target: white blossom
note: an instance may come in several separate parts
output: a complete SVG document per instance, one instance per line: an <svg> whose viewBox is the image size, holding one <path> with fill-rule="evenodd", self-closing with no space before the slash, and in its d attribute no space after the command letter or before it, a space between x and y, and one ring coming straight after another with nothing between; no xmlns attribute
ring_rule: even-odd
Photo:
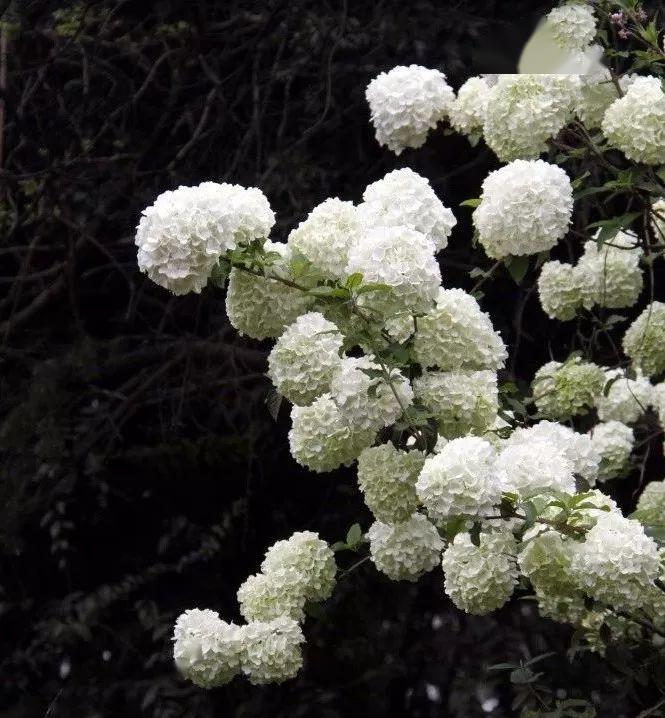
<svg viewBox="0 0 665 718"><path fill-rule="evenodd" d="M574 594L576 586L570 572L574 541L556 531L540 524L527 531L524 536L522 545L518 558L518 562L521 573L529 579L534 590L540 594L563 595Z"/></svg>
<svg viewBox="0 0 665 718"><path fill-rule="evenodd" d="M635 423L647 410L652 400L652 384L638 371L634 379L628 378L622 369L605 370L605 389L597 399L597 408L598 416L601 421L617 421L627 424ZM611 382L609 389L606 385Z"/></svg>
<svg viewBox="0 0 665 718"><path fill-rule="evenodd" d="M591 6L585 3L568 3L555 8L547 15L546 22L556 43L564 49L575 51L583 51L594 41L596 33L596 19Z"/></svg>
<svg viewBox="0 0 665 718"><path fill-rule="evenodd" d="M304 639L301 628L296 621L285 616L281 616L268 622L254 621L240 628L242 670L253 684L279 683L294 677L302 666L302 646Z"/></svg>
<svg viewBox="0 0 665 718"><path fill-rule="evenodd" d="M623 339L623 347L626 354L647 376L653 376L665 372L665 352L663 348L665 344L665 303L655 301L650 303L628 328Z"/></svg>
<svg viewBox="0 0 665 718"><path fill-rule="evenodd" d="M468 136L481 135L484 126L490 91L490 85L485 77L471 77L461 86L449 112L451 125L456 131Z"/></svg>
<svg viewBox="0 0 665 718"><path fill-rule="evenodd" d="M292 568L278 568L266 574L260 573L248 577L238 589L237 596L241 613L247 621L269 621L280 616L287 616L301 622L304 617L303 609L305 601L305 597L301 587L298 571Z"/></svg>
<svg viewBox="0 0 665 718"><path fill-rule="evenodd" d="M604 481L621 476L629 466L630 457L634 444L634 437L633 430L622 422L612 420L598 424L589 432L594 447L601 458L598 480Z"/></svg>
<svg viewBox="0 0 665 718"><path fill-rule="evenodd" d="M575 493L574 466L555 441L542 437L536 437L531 441L508 444L499 452L495 465L495 470L503 492L514 492L525 499L543 493L552 492Z"/></svg>
<svg viewBox="0 0 665 718"><path fill-rule="evenodd" d="M600 127L605 111L619 96L617 88L612 79L609 70L603 68L602 70L583 76L579 98L575 108L577 116L589 129ZM626 90L629 83L628 77L618 80L623 92Z"/></svg>
<svg viewBox="0 0 665 718"><path fill-rule="evenodd" d="M532 385L534 401L539 411L544 417L557 420L563 420L573 416L587 413L596 403L605 385L605 375L602 368L590 362L583 362L579 356L564 362L551 361L542 366L536 373Z"/></svg>
<svg viewBox="0 0 665 718"><path fill-rule="evenodd" d="M557 260L551 260L543 264L538 280L538 291L541 304L544 311L550 318L562 321L568 321L574 319L582 305L583 297L583 276L576 266L562 263Z"/></svg>
<svg viewBox="0 0 665 718"><path fill-rule="evenodd" d="M665 523L665 481L653 481L647 484L639 497L634 517L642 523L646 525L661 526Z"/></svg>

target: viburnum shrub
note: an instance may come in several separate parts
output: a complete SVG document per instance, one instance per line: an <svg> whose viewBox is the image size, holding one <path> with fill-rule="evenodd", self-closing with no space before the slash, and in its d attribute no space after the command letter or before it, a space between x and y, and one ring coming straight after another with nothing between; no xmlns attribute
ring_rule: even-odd
<svg viewBox="0 0 665 718"><path fill-rule="evenodd" d="M487 282L502 264L519 283L527 271L536 277L541 308L550 318L574 324L581 351L555 356L531 377L511 377L504 367L512 349L492 326L492 310L471 293L447 285L440 268L456 218L425 178L404 167L367 186L361 202L327 198L284 241L269 238L275 216L261 190L211 182L166 192L144 211L136 235L139 267L156 283L176 294L226 287L228 320L240 333L256 339L274 338L267 369L276 391L292 404L288 440L294 460L316 473L357 464L358 486L376 521L364 531L353 525L346 540L330 546L314 532L298 532L268 548L261 570L238 587L238 602L246 625L227 624L212 610L186 610L175 623L174 652L178 669L198 686L217 687L242 672L256 685L293 678L302 664L303 623L308 604L327 600L335 588L336 552L362 550L378 570L395 580L417 581L425 572L443 569L442 588L459 609L477 615L497 610L517 593L534 596L542 615L573 625L594 651L616 641L641 641L658 653L665 641L664 589L665 493L653 482L644 490L633 518L623 516L603 482L624 478L636 467L632 451L663 432L654 422L665 413L665 305L657 301L653 266L665 255L665 54L657 23L633 1L564 3L547 17L556 41L578 53L596 41L604 45L606 66L588 75L520 75L469 78L455 95L442 72L417 66L397 67L369 81L366 93L377 140L393 152L420 147L441 123L489 146L505 164L484 180L477 199L469 200L476 240L494 264L471 273ZM572 251L569 263L550 259L550 250L565 238ZM618 217L602 214L609 200L626 206ZM572 218L588 216L585 206L600 218L585 226ZM626 316L605 311L631 310L636 319L626 328Z"/></svg>

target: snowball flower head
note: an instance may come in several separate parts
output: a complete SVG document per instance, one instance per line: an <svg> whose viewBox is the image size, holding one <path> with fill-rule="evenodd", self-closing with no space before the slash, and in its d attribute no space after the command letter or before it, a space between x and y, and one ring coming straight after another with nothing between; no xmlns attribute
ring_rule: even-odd
<svg viewBox="0 0 665 718"><path fill-rule="evenodd" d="M540 160L531 161L517 160L489 174L483 183L481 201L473 213L473 221L479 235L479 240L489 257L500 259L509 255L530 255L552 248L567 232L573 208L572 187L567 174L559 167Z"/></svg>
<svg viewBox="0 0 665 718"><path fill-rule="evenodd" d="M583 290L582 275L576 266L562 263L557 260L551 260L543 264L538 280L538 292L542 308L550 318L562 321L568 321L574 319L582 305L583 297Z"/></svg>
<svg viewBox="0 0 665 718"><path fill-rule="evenodd" d="M459 516L472 517L492 513L493 506L499 503L501 498L501 487L494 472L495 451L489 442L477 437L469 436L448 441L440 451L427 457L416 483L416 491L430 518L437 523Z"/></svg>
<svg viewBox="0 0 665 718"><path fill-rule="evenodd" d="M555 8L547 15L546 22L556 43L564 49L575 51L583 51L594 41L596 33L596 19L591 6L585 3L570 3Z"/></svg>
<svg viewBox="0 0 665 718"><path fill-rule="evenodd" d="M389 226L387 227L405 226L420 232L433 242L437 251L445 248L452 230L457 222L451 210L443 205L426 179L407 167L389 172L381 179L369 185L363 195L364 202L358 207L358 214L366 227Z"/></svg>
<svg viewBox="0 0 665 718"><path fill-rule="evenodd" d="M291 413L292 427L289 433L289 443L292 456L299 464L319 473L332 471L342 465L349 465L354 461L363 449L372 444L375 438L376 431L354 431L329 393L318 397L310 406L294 406Z"/></svg>
<svg viewBox="0 0 665 718"><path fill-rule="evenodd" d="M341 362L331 381L331 394L343 415L354 430L372 430L376 431L394 423L413 400L413 391L407 379L396 369L390 370L390 385L382 376L381 367L368 356L358 358L344 357Z"/></svg>
<svg viewBox="0 0 665 718"><path fill-rule="evenodd" d="M629 460L634 444L634 437L633 430L622 422L611 420L597 425L591 430L590 434L593 445L601 458L598 480L604 481L621 476L629 466Z"/></svg>
<svg viewBox="0 0 665 718"><path fill-rule="evenodd" d="M414 395L434 414L438 424L438 432L447 438L456 438L472 432L482 434L493 424L498 410L498 390L496 373L490 370L472 371L438 372L427 371L413 381Z"/></svg>
<svg viewBox="0 0 665 718"><path fill-rule="evenodd" d="M630 326L623 337L623 347L626 354L647 376L654 376L665 371L665 330L665 306L662 302L654 301L649 304Z"/></svg>
<svg viewBox="0 0 665 718"><path fill-rule="evenodd" d="M175 625L173 638L174 644L174 658L177 666L184 676L200 687L209 688L226 684L240 671L241 645L237 626L222 621L217 613L211 610L189 609L179 616Z"/></svg>
<svg viewBox="0 0 665 718"><path fill-rule="evenodd" d="M366 533L370 543L370 551L371 559L377 568L393 580L417 581L423 574L430 571L437 565L444 543L434 525L422 514L415 513L412 517L403 522L392 524L375 521Z"/></svg>
<svg viewBox="0 0 665 718"><path fill-rule="evenodd" d="M439 121L443 119L449 110L454 99L454 93L448 84L443 73L415 65L398 66L387 72L382 72L368 84L366 91L366 98L369 105L377 141L399 155L406 147L417 148L424 144L429 130L435 127Z"/></svg>
<svg viewBox="0 0 665 718"><path fill-rule="evenodd" d="M302 622L304 616L303 608L305 601L305 597L300 585L298 572L292 568L280 568L266 574L260 573L248 577L238 589L237 596L241 613L247 621L269 621L280 616L286 616Z"/></svg>
<svg viewBox="0 0 665 718"><path fill-rule="evenodd" d="M661 525L665 516L665 481L653 481L646 486L639 497L634 517L642 523L646 525Z"/></svg>
<svg viewBox="0 0 665 718"><path fill-rule="evenodd" d="M546 141L556 135L565 126L578 99L581 83L578 75L517 74L513 75L501 75L489 92L484 128L484 136L487 143L503 162L519 159L535 159L546 149Z"/></svg>
<svg viewBox="0 0 665 718"><path fill-rule="evenodd" d="M582 76L582 81L580 93L575 109L577 116L589 129L600 127L605 111L620 96L608 70L604 67L602 70L591 74ZM619 80L623 92L627 89L629 82L628 77L625 76Z"/></svg>
<svg viewBox="0 0 665 718"><path fill-rule="evenodd" d="M268 358L268 373L277 391L296 404L309 404L318 396L329 390L331 378L341 363L340 352L343 340L335 325L318 312L309 312L300 316L284 332L277 341Z"/></svg>
<svg viewBox="0 0 665 718"><path fill-rule="evenodd" d="M429 309L437 295L441 280L440 268L434 256L435 250L433 242L420 232L405 226L391 227L378 227L367 231L359 242L350 249L346 275L361 273L365 282L380 283L390 286L390 291L378 291L365 294L360 298L364 306L391 313L408 310L423 311Z"/></svg>
<svg viewBox="0 0 665 718"><path fill-rule="evenodd" d="M366 504L378 520L386 524L406 522L417 509L420 503L414 486L425 459L424 454L415 450L406 452L396 449L390 442L379 446L364 449L358 459L358 483Z"/></svg>
<svg viewBox="0 0 665 718"><path fill-rule="evenodd" d="M351 245L358 241L361 231L361 222L355 206L350 202L342 201L336 198L329 198L313 209L305 220L289 234L288 243L291 248L305 256L308 261L328 279L337 279L343 275Z"/></svg>
<svg viewBox="0 0 665 718"><path fill-rule="evenodd" d="M564 595L574 593L576 586L570 575L570 569L572 554L572 541L554 530L544 530L540 527L535 527L525 534L523 546L518 556L518 562L521 573L529 579L534 589L545 594Z"/></svg>
<svg viewBox="0 0 665 718"><path fill-rule="evenodd" d="M535 403L540 413L547 418L559 420L586 413L594 406L605 385L605 374L600 367L592 363L582 361L578 356L564 363L553 361L546 363L537 371L531 386Z"/></svg>
<svg viewBox="0 0 665 718"><path fill-rule="evenodd" d="M259 189L227 184L206 182L194 187L182 186L175 190L162 193L151 206L144 210L136 232L135 242L138 248L138 265L154 282L178 295L200 291L206 284L215 264L227 250L235 248L239 243L267 237L274 223L274 215L265 196Z"/></svg>
<svg viewBox="0 0 665 718"><path fill-rule="evenodd" d="M587 533L584 542L577 543L572 555L571 570L577 582L590 596L617 608L632 611L642 603L645 590L658 575L660 563L657 544L644 533L642 525L637 521L626 518L614 511L599 514L595 525Z"/></svg>
<svg viewBox="0 0 665 718"><path fill-rule="evenodd" d="M302 646L304 638L301 628L296 621L284 615L268 622L254 621L240 628L242 670L248 677L250 682L256 685L271 683L279 683L294 677L302 666Z"/></svg>
<svg viewBox="0 0 665 718"><path fill-rule="evenodd" d="M413 346L414 355L419 363L426 368L437 367L442 370L475 369L501 369L508 354L505 345L499 334L494 330L490 317L481 310L475 298L460 289L441 289L437 295L436 307L417 319L417 329Z"/></svg>
<svg viewBox="0 0 665 718"><path fill-rule="evenodd" d="M619 421L626 424L631 424L637 421L646 411L652 401L652 387L650 383L641 373L637 373L635 379L628 378L622 369L606 370L605 375L606 386L611 381L609 388L606 387L597 400L597 407L598 415L601 421Z"/></svg>
<svg viewBox="0 0 665 718"><path fill-rule="evenodd" d="M517 581L517 572L515 559L516 547L515 540L509 531L492 531L481 531L479 539L481 545L475 546L469 533L458 533L443 554L442 565L445 576L445 592L459 609L471 614L482 615L489 613L503 606L511 597Z"/></svg>
<svg viewBox="0 0 665 718"><path fill-rule="evenodd" d="M471 137L481 135L486 115L490 90L490 85L484 77L471 77L460 88L450 110L450 123L456 131Z"/></svg>
<svg viewBox="0 0 665 718"><path fill-rule="evenodd" d="M574 468L572 463L553 441L539 437L532 441L506 445L499 453L495 465L495 469L502 491L515 493L524 498L532 497L541 493L554 492L574 493L575 489Z"/></svg>
<svg viewBox="0 0 665 718"><path fill-rule="evenodd" d="M293 570L296 574L294 581L307 600L312 601L319 601L326 600L331 594L335 583L336 565L333 552L329 545L315 533L310 531L295 532L288 540L280 540L267 550L261 569L264 574L271 574L278 571L286 571Z"/></svg>
<svg viewBox="0 0 665 718"><path fill-rule="evenodd" d="M665 124L663 120L665 113L665 95L659 78L651 76L634 78L624 96L614 101L605 112L601 126L603 133L610 143L622 151L628 159L652 165L665 164Z"/></svg>
<svg viewBox="0 0 665 718"><path fill-rule="evenodd" d="M272 279L257 276L234 268L230 273L226 297L226 309L231 325L241 334L256 339L276 338L302 314L306 313L313 303L313 299L304 292ZM266 252L279 255L279 259L271 264L269 273L288 278L288 265L291 253L286 245L268 241L265 246Z"/></svg>

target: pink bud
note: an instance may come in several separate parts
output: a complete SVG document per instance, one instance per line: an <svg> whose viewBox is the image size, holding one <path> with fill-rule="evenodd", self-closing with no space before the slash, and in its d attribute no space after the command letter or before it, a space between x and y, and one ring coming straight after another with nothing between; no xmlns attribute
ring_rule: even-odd
<svg viewBox="0 0 665 718"><path fill-rule="evenodd" d="M618 35L621 39L625 40L629 38L629 34L627 30L623 28L618 31Z"/></svg>

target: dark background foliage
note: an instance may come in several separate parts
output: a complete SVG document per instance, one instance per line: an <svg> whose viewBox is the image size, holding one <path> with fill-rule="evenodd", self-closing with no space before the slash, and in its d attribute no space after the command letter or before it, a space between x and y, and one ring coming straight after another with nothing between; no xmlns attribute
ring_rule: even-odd
<svg viewBox="0 0 665 718"><path fill-rule="evenodd" d="M572 666L564 660L571 632L536 616L530 603L517 600L494 616L478 619L456 612L443 594L439 573L414 586L389 583L367 565L340 579L339 589L320 617L308 619L306 665L298 679L279 687L253 688L240 679L225 689L205 693L180 680L171 662L170 634L175 617L187 607L213 607L229 620L238 618L234 592L247 575L256 571L266 545L306 527L335 542L357 519L365 529L370 521L348 470L317 477L298 468L287 453L288 412L283 409L275 423L265 405L267 345L244 340L230 330L219 290L176 299L137 273L133 235L141 210L167 189L208 179L260 186L279 217L274 236L282 238L312 207L330 195L358 201L365 185L395 167L408 165L426 176L460 221L442 266L448 286L473 286L467 270L488 260L470 247L469 212L457 204L479 194L480 182L497 161L482 144L473 150L465 139L437 133L422 150L397 157L377 146L370 126L363 88L380 71L411 62L445 70L455 89L472 73L513 71L521 47L549 3L491 0L453 2L378 0L227 0L107 0L91 3L4 2L8 62L0 191L0 356L2 479L0 483L0 716L23 717L356 716L510 716L511 688L486 666L554 650L561 656L543 663L553 686L613 707L609 715L631 715L640 700L629 681L586 653ZM520 289L504 271L488 289L484 304L508 341L519 343L508 372L526 378L555 351L562 359L578 341L545 319L533 294L533 277ZM649 456L643 476L661 470ZM622 497L629 507L635 486ZM347 567L358 557L341 557Z"/></svg>

